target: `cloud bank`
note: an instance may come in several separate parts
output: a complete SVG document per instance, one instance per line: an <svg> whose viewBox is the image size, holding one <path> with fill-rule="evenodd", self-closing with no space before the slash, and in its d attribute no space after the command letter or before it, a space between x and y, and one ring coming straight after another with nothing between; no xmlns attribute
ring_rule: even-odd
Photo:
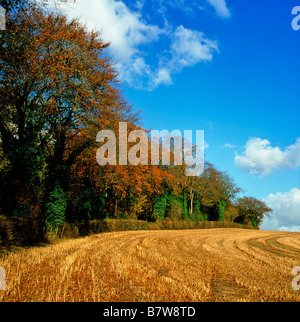
<svg viewBox="0 0 300 322"><path fill-rule="evenodd" d="M300 137L296 140L295 144L289 146L284 149L274 146L276 147L271 146L270 141L264 139L258 138L252 138L246 143L244 152L240 155L237 154L234 161L236 166L242 170L249 172L253 174L262 175L266 175L270 174L276 170L285 169L294 169L300 166Z"/></svg>
<svg viewBox="0 0 300 322"><path fill-rule="evenodd" d="M170 6L183 10L195 10L200 8L197 1L176 0L171 2L167 1L151 0L146 11L146 1L138 0L130 2L113 0L79 0L73 6L62 5L62 8L70 18L79 18L91 29L102 30L103 41L110 42L110 53L115 62L122 82L134 87L152 90L161 85L172 85L175 75L179 73L185 68L194 66L202 62L210 62L219 51L217 41L206 36L203 32L191 29L181 25L173 26L169 20L166 12ZM204 0L203 2L214 8L217 15L224 18L231 16L225 0ZM152 11L154 7L164 11L163 23L151 18Z"/></svg>
<svg viewBox="0 0 300 322"><path fill-rule="evenodd" d="M273 214L269 218L265 218L263 223L260 229L269 230L294 231L300 231L300 211L299 213L300 205L300 189L296 188L292 188L289 192L283 193L279 192L275 194L271 194L264 200L269 207L273 209Z"/></svg>

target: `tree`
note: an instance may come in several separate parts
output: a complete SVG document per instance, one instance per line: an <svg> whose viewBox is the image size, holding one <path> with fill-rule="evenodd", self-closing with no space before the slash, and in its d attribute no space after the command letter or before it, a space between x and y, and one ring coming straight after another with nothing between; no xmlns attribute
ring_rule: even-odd
<svg viewBox="0 0 300 322"><path fill-rule="evenodd" d="M0 6L2 6L7 12L13 9L22 9L27 5L28 5L30 0L0 0Z"/></svg>
<svg viewBox="0 0 300 322"><path fill-rule="evenodd" d="M106 196L106 209L110 216L118 217L119 213L124 217L136 217L154 219L149 215L153 213L154 203L157 203L167 190L175 186L173 175L163 170L161 166L143 165L131 165L123 166L118 164L112 165L99 166L95 158L99 143L94 142L77 157L71 169L71 190L78 194L78 191L84 188L87 177L89 178L91 184L98 193ZM119 138L119 120L113 120L110 118L101 120L101 124L106 124L106 129L111 129L115 134L117 142ZM128 133L141 128L133 123L127 121ZM128 143L127 149L129 150L133 144ZM80 140L80 136L77 136L74 140ZM118 150L117 152L117 161L118 159ZM152 152L148 149L149 154Z"/></svg>
<svg viewBox="0 0 300 322"><path fill-rule="evenodd" d="M109 57L103 53L108 44L103 42L98 32L94 31L90 32L76 20L69 22L63 14L51 12L47 13L35 5L31 5L25 10L11 11L7 18L7 29L2 35L0 42L0 135L3 151L10 164L10 174L11 184L1 205L7 215L13 214L20 200L30 199L33 205L40 201L41 214L46 213L49 218L55 218L55 210L59 218L66 203L69 186L69 171L76 158L94 141L98 130L106 124L101 124L102 119L112 119L135 120L135 114L122 96L118 86L117 76ZM57 202L61 206L53 207L49 204ZM79 136L78 140L73 139Z"/></svg>
<svg viewBox="0 0 300 322"><path fill-rule="evenodd" d="M243 224L247 224L251 223L253 227L257 227L261 224L264 217L269 215L272 211L272 209L267 206L265 202L259 200L253 197L242 197L244 198L239 198L236 203L236 205L238 208L238 216L235 220L235 221Z"/></svg>
<svg viewBox="0 0 300 322"><path fill-rule="evenodd" d="M203 219L200 208L200 202L199 197L197 197L195 203L195 218L197 222L202 221Z"/></svg>
<svg viewBox="0 0 300 322"><path fill-rule="evenodd" d="M218 204L216 206L218 217L218 221L225 221L225 211L226 201L223 199L219 199Z"/></svg>
<svg viewBox="0 0 300 322"><path fill-rule="evenodd" d="M183 220L187 220L188 218L188 209L187 196L185 192L183 192L183 201L182 214L182 218Z"/></svg>
<svg viewBox="0 0 300 322"><path fill-rule="evenodd" d="M202 197L203 201L202 202L212 209L216 209L212 213L211 219L215 220L224 221L225 217L225 213L224 212L226 207L229 203L229 201L234 200L235 196L242 190L226 172L222 172L215 169L213 165L207 162L202 178L204 187ZM213 213L216 212L216 214Z"/></svg>
<svg viewBox="0 0 300 322"><path fill-rule="evenodd" d="M0 4L7 12L13 10L23 10L26 8L28 8L28 6L36 4L38 2L35 0L0 0ZM46 6L50 3L54 5L57 9L59 7L60 3L65 2L63 3L70 2L76 2L76 0L41 0L40 3L40 5Z"/></svg>
<svg viewBox="0 0 300 322"><path fill-rule="evenodd" d="M166 197L162 196L154 198L154 202L153 209L154 218L161 221L164 219L167 203Z"/></svg>

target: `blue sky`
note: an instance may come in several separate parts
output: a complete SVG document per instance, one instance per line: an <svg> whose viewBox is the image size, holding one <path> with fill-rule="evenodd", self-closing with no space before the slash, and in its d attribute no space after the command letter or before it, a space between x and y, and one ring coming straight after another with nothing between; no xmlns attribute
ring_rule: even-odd
<svg viewBox="0 0 300 322"><path fill-rule="evenodd" d="M245 191L243 194L265 200L274 210L273 215L263 223L262 229L300 231L300 54L300 32L292 29L292 20L296 17L291 14L293 7L300 6L300 0L264 0L129 0L77 0L76 4L68 7L66 12L71 17L79 17L91 28L101 29L104 40L111 42L110 53L119 71L125 95L135 108L142 110L144 127L156 130L204 130L207 147L205 151L206 159L211 162L220 170L228 172Z"/></svg>

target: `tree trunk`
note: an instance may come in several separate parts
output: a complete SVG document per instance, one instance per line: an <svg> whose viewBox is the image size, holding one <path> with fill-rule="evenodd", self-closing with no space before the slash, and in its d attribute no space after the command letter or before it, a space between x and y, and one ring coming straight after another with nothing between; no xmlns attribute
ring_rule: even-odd
<svg viewBox="0 0 300 322"><path fill-rule="evenodd" d="M115 210L114 215L116 219L117 217L118 205L118 201L116 198L115 205Z"/></svg>
<svg viewBox="0 0 300 322"><path fill-rule="evenodd" d="M189 212L192 216L193 212L193 206L194 192L191 188L190 190L190 211Z"/></svg>

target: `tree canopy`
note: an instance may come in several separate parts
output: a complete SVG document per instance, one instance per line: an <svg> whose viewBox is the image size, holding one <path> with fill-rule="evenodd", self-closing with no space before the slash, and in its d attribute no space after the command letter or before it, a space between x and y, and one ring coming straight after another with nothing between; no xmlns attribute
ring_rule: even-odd
<svg viewBox="0 0 300 322"><path fill-rule="evenodd" d="M118 134L119 122L127 122L127 132L141 129L139 112L127 102L122 92L116 69L107 51L108 44L103 41L99 32L89 30L77 20L68 21L65 15L58 11L50 11L32 2L16 2L8 0L0 3L8 9L6 31L0 31L0 177L1 182L0 199L0 213L8 218L29 217L36 221L40 238L47 232L62 226L65 221L85 221L107 217L144 219L152 221L168 218L172 220L191 220L250 221L254 227L260 225L264 216L271 211L264 203L253 198L242 198L235 202L242 190L227 173L218 170L207 161L202 175L191 177L185 175L186 165L167 166L160 163L156 165L98 166L95 154L99 146L96 142L97 132L109 129ZM170 157L174 160L174 150Z"/></svg>

